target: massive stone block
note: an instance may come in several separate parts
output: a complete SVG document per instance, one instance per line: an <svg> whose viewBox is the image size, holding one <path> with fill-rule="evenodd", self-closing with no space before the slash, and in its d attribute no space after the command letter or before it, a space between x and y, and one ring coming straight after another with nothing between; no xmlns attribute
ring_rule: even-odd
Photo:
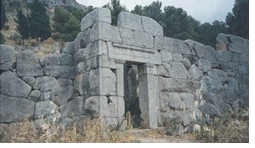
<svg viewBox="0 0 255 148"><path fill-rule="evenodd" d="M180 95L177 93L172 93L170 94L171 98L170 100L169 98L169 102L168 102L170 107L172 108L170 109L184 110L186 108L184 103L181 99Z"/></svg>
<svg viewBox="0 0 255 148"><path fill-rule="evenodd" d="M205 103L205 105L199 109L203 112L202 113L212 116L210 117L217 116L221 115L219 111L214 107L216 106L213 106L213 105L209 103Z"/></svg>
<svg viewBox="0 0 255 148"><path fill-rule="evenodd" d="M52 56L39 58L40 64L43 66L55 66L60 65L59 55L58 57L58 55L54 55Z"/></svg>
<svg viewBox="0 0 255 148"><path fill-rule="evenodd" d="M13 70L13 64L14 64L16 60L15 51L15 47L7 45L5 45L1 44L0 47L0 70Z"/></svg>
<svg viewBox="0 0 255 148"><path fill-rule="evenodd" d="M199 71L199 67L198 69L194 63L189 70L189 73L193 81L194 80L200 80L203 74L203 73L200 69Z"/></svg>
<svg viewBox="0 0 255 148"><path fill-rule="evenodd" d="M232 57L232 53L230 51L226 51L220 50L221 51L217 51L217 61L222 62L230 62Z"/></svg>
<svg viewBox="0 0 255 148"><path fill-rule="evenodd" d="M62 51L64 53L70 54L74 54L74 42L67 42L66 41L65 46Z"/></svg>
<svg viewBox="0 0 255 148"><path fill-rule="evenodd" d="M58 77L70 79L74 79L75 77L75 67L73 66L48 66L44 67L45 74L48 76Z"/></svg>
<svg viewBox="0 0 255 148"><path fill-rule="evenodd" d="M215 49L212 48L212 47L204 45L198 42L194 41L193 42L193 46L195 47L193 47L196 52L198 57L201 58L205 60L212 61L216 61L217 57L217 53L216 53Z"/></svg>
<svg viewBox="0 0 255 148"><path fill-rule="evenodd" d="M22 80L24 81L32 87L35 85L36 79L33 77L23 77Z"/></svg>
<svg viewBox="0 0 255 148"><path fill-rule="evenodd" d="M38 90L33 90L28 97L28 100L36 102L40 101L44 101L39 99L41 99L41 92Z"/></svg>
<svg viewBox="0 0 255 148"><path fill-rule="evenodd" d="M66 116L71 117L76 116L80 116L85 114L84 106L84 102L85 102L83 98L84 97L78 97L73 100L67 103L60 106L60 112L62 116Z"/></svg>
<svg viewBox="0 0 255 148"><path fill-rule="evenodd" d="M51 101L45 101L41 102L36 102L35 113L35 117L36 119L44 117L47 117L54 114L59 112L59 108L56 104Z"/></svg>
<svg viewBox="0 0 255 148"><path fill-rule="evenodd" d="M194 92L195 90L195 86L194 82L187 80L177 79L171 78L167 78L159 77L159 89L160 91L177 92Z"/></svg>
<svg viewBox="0 0 255 148"><path fill-rule="evenodd" d="M218 80L222 82L226 82L228 80L228 76L227 75L224 71L216 69L213 69L208 72L208 76L212 78L213 79Z"/></svg>
<svg viewBox="0 0 255 148"><path fill-rule="evenodd" d="M170 75L172 78L185 79L189 79L190 77L189 73L181 62L173 62L172 65L170 72L169 70Z"/></svg>
<svg viewBox="0 0 255 148"><path fill-rule="evenodd" d="M100 96L95 96L91 97L87 99L86 100L84 106L84 108L86 112L87 113L93 118L99 118L100 116Z"/></svg>
<svg viewBox="0 0 255 148"><path fill-rule="evenodd" d="M129 45L133 46L135 42L134 35L134 31L127 29L119 27L120 34L122 38L123 42L123 44Z"/></svg>
<svg viewBox="0 0 255 148"><path fill-rule="evenodd" d="M142 16L141 15L142 23L144 31L154 36L163 36L163 28L159 23L152 19L148 17Z"/></svg>
<svg viewBox="0 0 255 148"><path fill-rule="evenodd" d="M174 42L173 47L174 45L174 51L175 53L179 53L189 55L191 54L191 50L189 46L183 41L181 40L175 39Z"/></svg>
<svg viewBox="0 0 255 148"><path fill-rule="evenodd" d="M24 98L27 98L31 90L31 87L22 80L12 73L13 72L8 71L3 73L2 74L0 77L1 86L0 90L1 94L7 95L8 96Z"/></svg>
<svg viewBox="0 0 255 148"><path fill-rule="evenodd" d="M211 70L211 62L207 60L199 59L198 64L198 68L204 72L207 72Z"/></svg>
<svg viewBox="0 0 255 148"><path fill-rule="evenodd" d="M27 117L31 119L32 118L34 117L35 102L27 100L27 99L13 97L9 97L2 94L1 93L0 100L0 118L0 122L15 122L20 121Z"/></svg>
<svg viewBox="0 0 255 148"><path fill-rule="evenodd" d="M45 76L43 77L38 77L36 80L36 82L34 86L34 89L37 89L41 91L41 92L45 92L50 91L61 86L59 84L57 81L54 77Z"/></svg>
<svg viewBox="0 0 255 148"><path fill-rule="evenodd" d="M111 24L111 13L109 9L105 8L97 8L87 15L81 20L81 31L84 31L90 27L94 24L98 22L102 22L106 23Z"/></svg>
<svg viewBox="0 0 255 148"><path fill-rule="evenodd" d="M207 76L205 76L204 78L203 76L204 83L205 81L206 87L208 92L217 93L219 93L224 90L224 88L221 81L218 79L213 79Z"/></svg>
<svg viewBox="0 0 255 148"><path fill-rule="evenodd" d="M43 69L42 69L40 64L34 52L32 51L25 51L17 54L17 74L22 77L35 76L43 76Z"/></svg>
<svg viewBox="0 0 255 148"><path fill-rule="evenodd" d="M69 54L67 54L63 53L59 55L60 65L73 66L74 64L74 60L73 55Z"/></svg>
<svg viewBox="0 0 255 148"><path fill-rule="evenodd" d="M67 86L69 87L61 87L54 89L51 93L51 100L58 105L59 105L59 106L64 104L67 103L68 100L71 99L72 95L73 97L73 87L71 86Z"/></svg>
<svg viewBox="0 0 255 148"><path fill-rule="evenodd" d="M138 31L143 31L142 21L141 16L127 12L120 12L119 16L118 17L118 21L117 23L118 27L126 28L126 29Z"/></svg>
<svg viewBox="0 0 255 148"><path fill-rule="evenodd" d="M153 48L153 43L154 41L153 36L147 33L142 32L138 31L134 31L134 41L135 39L134 45L140 47L152 48L151 49Z"/></svg>
<svg viewBox="0 0 255 148"><path fill-rule="evenodd" d="M156 36L155 39L154 44L154 48L160 50L164 50L169 52L173 52L174 50L174 45L175 39L168 37L160 37Z"/></svg>

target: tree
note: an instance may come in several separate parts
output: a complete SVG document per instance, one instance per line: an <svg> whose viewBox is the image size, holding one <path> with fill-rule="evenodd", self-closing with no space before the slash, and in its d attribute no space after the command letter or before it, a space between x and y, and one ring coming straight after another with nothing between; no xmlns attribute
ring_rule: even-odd
<svg viewBox="0 0 255 148"><path fill-rule="evenodd" d="M18 24L17 29L17 30L22 37L22 44L24 47L24 39L28 39L29 37L29 27L28 18L22 13L21 9L17 9L17 19L14 19L17 24Z"/></svg>
<svg viewBox="0 0 255 148"><path fill-rule="evenodd" d="M54 22L53 27L54 31L53 29L54 34L53 37L54 40L59 39L62 41L62 45L64 40L66 42L74 40L77 35L80 31L80 21L75 17L67 11L62 9L63 8L55 8L55 10L53 20Z"/></svg>
<svg viewBox="0 0 255 148"><path fill-rule="evenodd" d="M3 0L1 0L1 31L3 27L4 29L4 24L8 21L5 10L5 8L3 4ZM4 44L5 40L4 41L4 36L1 32L0 35L0 44Z"/></svg>
<svg viewBox="0 0 255 148"><path fill-rule="evenodd" d="M131 11L131 13L138 14L139 15L143 15L143 7L138 5L136 5L134 9L134 10Z"/></svg>
<svg viewBox="0 0 255 148"><path fill-rule="evenodd" d="M46 13L46 9L44 8L45 4L44 6L39 0L34 0L29 6L29 8L31 12L28 16L29 24L30 29L29 27L30 34L32 38L37 40L37 46L39 46L39 37L41 41L48 39L51 35L52 31L50 25L50 20Z"/></svg>
<svg viewBox="0 0 255 148"><path fill-rule="evenodd" d="M229 27L229 32L232 34L237 35L243 37L247 39L249 39L249 0L235 0L235 4L233 10L232 8L233 14L229 12L226 18L226 22Z"/></svg>
<svg viewBox="0 0 255 148"><path fill-rule="evenodd" d="M121 11L127 11L126 7L125 6L121 6L120 3L120 1L118 0L111 0L111 6L109 3L103 6L105 8L107 8L111 10L112 21L112 25L116 25L115 26L117 25L118 16Z"/></svg>

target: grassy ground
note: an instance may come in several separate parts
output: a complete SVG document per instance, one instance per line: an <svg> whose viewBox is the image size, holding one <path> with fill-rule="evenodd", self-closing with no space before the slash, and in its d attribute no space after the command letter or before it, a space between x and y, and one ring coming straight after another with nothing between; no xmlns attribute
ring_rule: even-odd
<svg viewBox="0 0 255 148"><path fill-rule="evenodd" d="M249 115L241 113L234 115L229 115L225 118L220 119L216 121L208 127L211 130L204 130L203 125L200 131L182 135L177 134L168 132L170 127L165 127L154 129L133 129L129 118L124 122L126 125L126 131L111 131L107 128L106 124L102 124L102 118L95 120L90 120L84 121L83 131L81 132L77 131L77 127L75 123L71 128L66 130L62 128L57 127L53 124L45 124L44 128L38 129L34 127L32 122L29 122L26 118L22 123L16 124L11 124L8 128L0 129L2 132L0 135L0 142L3 143L249 143Z"/></svg>

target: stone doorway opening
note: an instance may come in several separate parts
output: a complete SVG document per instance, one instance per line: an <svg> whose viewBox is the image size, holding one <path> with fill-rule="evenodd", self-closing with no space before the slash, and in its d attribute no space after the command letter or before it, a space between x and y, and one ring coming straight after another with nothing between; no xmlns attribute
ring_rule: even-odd
<svg viewBox="0 0 255 148"><path fill-rule="evenodd" d="M125 114L128 112L130 112L132 121L132 126L135 128L140 128L141 126L141 111L139 105L139 85L138 64L129 62L128 61L125 65L124 63L124 91L125 109Z"/></svg>

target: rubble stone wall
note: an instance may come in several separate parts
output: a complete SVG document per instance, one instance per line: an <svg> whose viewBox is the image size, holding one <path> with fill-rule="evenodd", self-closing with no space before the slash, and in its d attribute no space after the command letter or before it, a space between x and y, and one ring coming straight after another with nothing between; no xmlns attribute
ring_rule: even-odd
<svg viewBox="0 0 255 148"><path fill-rule="evenodd" d="M33 51L25 51L15 54L15 48L7 45L0 45L1 59L1 74L0 123L7 123L18 122L27 115L40 125L45 121L41 119L57 122L66 127L74 122L80 123L85 119L103 117L111 128L125 129L123 122L125 110L124 91L124 64L129 63L137 65L139 76L139 105L141 110L142 126L146 128L155 128L161 126L170 121L175 121L178 125L181 133L190 131L195 123L201 121L206 124L210 123L214 117L222 116L228 112L233 113L237 109L249 106L249 41L233 35L219 34L217 38L217 51L213 48L191 40L184 41L164 36L162 27L154 19L125 12L120 12L117 26L111 26L111 10L104 8L97 8L81 20L81 31L74 41L66 43L65 47L60 55L37 59Z"/></svg>

